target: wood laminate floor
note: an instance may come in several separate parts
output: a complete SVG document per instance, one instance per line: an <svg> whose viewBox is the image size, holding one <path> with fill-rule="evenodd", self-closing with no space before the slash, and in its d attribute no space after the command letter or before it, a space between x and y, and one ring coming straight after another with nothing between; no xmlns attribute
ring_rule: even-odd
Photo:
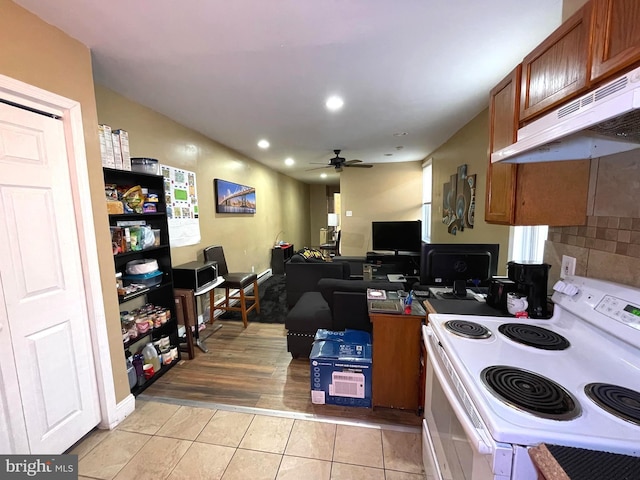
<svg viewBox="0 0 640 480"><path fill-rule="evenodd" d="M250 323L247 329L242 329L242 322L217 320L223 327L216 331L209 327L201 333L210 352L205 353L196 348L196 357L191 360L183 360L143 392L142 398L150 400L193 401L339 418L372 423L420 426L421 418L416 412L382 408L339 407L332 405L315 405L310 401L309 359L292 359L286 348L286 331L283 324Z"/></svg>

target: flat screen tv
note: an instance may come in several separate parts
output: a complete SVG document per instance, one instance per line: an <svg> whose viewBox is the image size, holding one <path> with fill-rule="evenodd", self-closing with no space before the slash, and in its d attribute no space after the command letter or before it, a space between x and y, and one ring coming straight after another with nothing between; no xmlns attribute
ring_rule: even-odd
<svg viewBox="0 0 640 480"><path fill-rule="evenodd" d="M420 252L421 244L422 227L420 219L415 221L376 221L372 222L372 249L375 251L394 251L396 255L400 252Z"/></svg>
<svg viewBox="0 0 640 480"><path fill-rule="evenodd" d="M497 275L497 270L499 250L499 244L431 244L423 243L421 251L420 284L432 286L453 287L453 292L456 296L466 294L466 287L488 286L492 276Z"/></svg>

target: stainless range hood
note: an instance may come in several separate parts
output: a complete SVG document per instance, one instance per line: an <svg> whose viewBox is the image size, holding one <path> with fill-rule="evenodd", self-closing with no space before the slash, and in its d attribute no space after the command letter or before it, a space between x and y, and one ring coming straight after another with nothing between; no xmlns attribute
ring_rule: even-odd
<svg viewBox="0 0 640 480"><path fill-rule="evenodd" d="M517 142L491 154L491 163L524 163L597 158L640 148L640 67L563 106L518 130Z"/></svg>

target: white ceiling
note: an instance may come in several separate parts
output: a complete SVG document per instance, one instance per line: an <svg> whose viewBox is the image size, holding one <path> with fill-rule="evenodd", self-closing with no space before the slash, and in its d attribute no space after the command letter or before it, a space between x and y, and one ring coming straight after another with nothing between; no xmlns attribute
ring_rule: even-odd
<svg viewBox="0 0 640 480"><path fill-rule="evenodd" d="M524 56L560 24L562 0L118 0L98 1L76 0L13 0L91 48L96 82L171 118L247 156L298 179L312 183L338 180L333 168L306 171L328 163L336 147L347 160L359 159L367 163L415 161L426 157L488 105L488 93ZM323 105L329 94L340 94L346 103L339 113L329 113ZM264 136L272 145L266 152L255 145ZM284 166L286 156L295 159L294 167ZM319 179L320 172L330 173L328 181ZM407 136L393 136L404 131Z"/></svg>

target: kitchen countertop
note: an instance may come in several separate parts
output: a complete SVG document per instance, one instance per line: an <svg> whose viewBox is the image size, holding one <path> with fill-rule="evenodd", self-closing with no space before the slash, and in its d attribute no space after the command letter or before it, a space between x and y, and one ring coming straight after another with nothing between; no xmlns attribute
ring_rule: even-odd
<svg viewBox="0 0 640 480"><path fill-rule="evenodd" d="M543 480L636 480L640 478L640 457L635 457L585 449L545 444L541 444L529 449L529 453Z"/></svg>
<svg viewBox="0 0 640 480"><path fill-rule="evenodd" d="M507 317L514 317L511 315L503 312L482 302L476 300L462 299L442 299L434 297L420 298L427 313L451 314L472 315L477 315Z"/></svg>

